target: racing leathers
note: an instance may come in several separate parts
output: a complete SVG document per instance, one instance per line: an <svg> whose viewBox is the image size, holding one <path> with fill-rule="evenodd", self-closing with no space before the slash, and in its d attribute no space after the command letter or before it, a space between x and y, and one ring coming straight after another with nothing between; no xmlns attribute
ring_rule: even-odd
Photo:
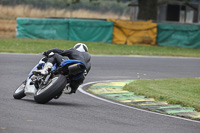
<svg viewBox="0 0 200 133"><path fill-rule="evenodd" d="M81 52L73 48L67 50L63 50L56 48L49 50L43 53L46 56L48 56L47 62L51 62L49 63L60 65L61 62L67 59L73 60L77 60L83 62L85 64L86 68L86 73L88 73L90 71L91 67L91 63L90 61L91 57L89 53L87 52ZM82 75L79 79L70 81L70 86L72 90L71 93L75 93L80 84L82 84L85 78L85 76L88 74L83 74L85 75Z"/></svg>

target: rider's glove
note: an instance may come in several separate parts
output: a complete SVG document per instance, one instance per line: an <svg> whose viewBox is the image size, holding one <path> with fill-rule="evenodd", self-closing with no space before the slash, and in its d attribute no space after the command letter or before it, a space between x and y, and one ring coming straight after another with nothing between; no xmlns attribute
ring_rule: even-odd
<svg viewBox="0 0 200 133"><path fill-rule="evenodd" d="M44 56L48 57L48 55L46 51L44 51L43 54Z"/></svg>
<svg viewBox="0 0 200 133"><path fill-rule="evenodd" d="M50 57L54 55L54 52L52 52L48 54L47 52L43 52L43 55L47 57Z"/></svg>

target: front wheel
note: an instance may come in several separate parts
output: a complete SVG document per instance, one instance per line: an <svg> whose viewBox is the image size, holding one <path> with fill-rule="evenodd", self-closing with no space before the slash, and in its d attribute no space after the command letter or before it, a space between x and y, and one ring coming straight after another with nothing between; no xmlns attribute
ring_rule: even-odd
<svg viewBox="0 0 200 133"><path fill-rule="evenodd" d="M25 87L25 83L23 82L15 91L13 95L14 98L17 99L21 99L26 96L24 92Z"/></svg>
<svg viewBox="0 0 200 133"><path fill-rule="evenodd" d="M65 76L60 74L61 75L57 75L55 76L51 79L49 79L49 83L48 81L47 85L44 86L39 88L35 94L34 99L37 103L44 104L48 102L62 92L67 83L67 80Z"/></svg>

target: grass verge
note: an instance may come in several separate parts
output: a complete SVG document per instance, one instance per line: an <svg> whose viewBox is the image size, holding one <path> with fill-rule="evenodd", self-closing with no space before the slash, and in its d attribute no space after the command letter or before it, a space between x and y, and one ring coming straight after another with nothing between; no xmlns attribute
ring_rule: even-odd
<svg viewBox="0 0 200 133"><path fill-rule="evenodd" d="M94 42L82 42L87 44L89 48L89 52L94 55L138 55L159 56L172 56L193 57L200 57L200 49L190 49L174 47L170 47L152 46L130 45L132 46L126 45L119 45L106 43ZM54 48L67 49L73 47L76 42L77 44L77 41L54 40L34 39L24 39L10 38L6 38L0 37L0 52L4 52L25 53L41 53L46 50Z"/></svg>
<svg viewBox="0 0 200 133"><path fill-rule="evenodd" d="M179 104L183 106L190 107L194 107L196 111L199 111L200 113L200 78L179 78L181 79L173 78L168 78L168 79L144 80L146 79L138 80L137 80L125 86L124 87L123 89L133 92L137 95L143 95L147 97L148 98L154 98L155 100L162 101L166 101L170 104Z"/></svg>

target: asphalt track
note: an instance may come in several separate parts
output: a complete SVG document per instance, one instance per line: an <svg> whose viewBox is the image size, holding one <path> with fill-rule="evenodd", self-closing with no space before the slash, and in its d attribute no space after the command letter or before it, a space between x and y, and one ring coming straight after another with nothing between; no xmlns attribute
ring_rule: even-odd
<svg viewBox="0 0 200 133"><path fill-rule="evenodd" d="M13 92L16 88L26 77L29 72L42 56L40 55L14 54L0 54L0 133L84 133L131 133L135 132L140 133L200 133L200 122L161 115L154 113L150 113L142 110L120 105L110 102L104 101L101 99L95 98L83 93L86 86L80 89L82 92L78 91L75 95L63 95L59 100L53 100L47 104L43 105L35 103L32 99L27 97L21 100L15 100L12 96ZM200 63L200 58L173 58L153 57L105 56L92 56L92 69L85 81L85 85L94 82L109 80L122 80L144 78L153 79L164 78L199 77L200 73L199 69Z"/></svg>

